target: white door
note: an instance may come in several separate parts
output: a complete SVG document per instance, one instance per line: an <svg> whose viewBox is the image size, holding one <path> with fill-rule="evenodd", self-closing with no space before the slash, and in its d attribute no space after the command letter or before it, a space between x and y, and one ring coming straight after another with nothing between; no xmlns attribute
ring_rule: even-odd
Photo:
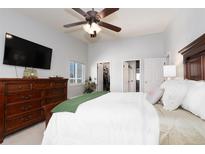
<svg viewBox="0 0 205 154"><path fill-rule="evenodd" d="M97 91L103 91L103 63L98 63L97 66Z"/></svg>
<svg viewBox="0 0 205 154"><path fill-rule="evenodd" d="M144 62L144 92L147 92L151 90L152 88L159 87L163 81L164 80L163 75L163 66L166 60L165 58L148 58L150 59L145 59Z"/></svg>
<svg viewBox="0 0 205 154"><path fill-rule="evenodd" d="M123 92L128 92L128 62L124 62L123 65Z"/></svg>

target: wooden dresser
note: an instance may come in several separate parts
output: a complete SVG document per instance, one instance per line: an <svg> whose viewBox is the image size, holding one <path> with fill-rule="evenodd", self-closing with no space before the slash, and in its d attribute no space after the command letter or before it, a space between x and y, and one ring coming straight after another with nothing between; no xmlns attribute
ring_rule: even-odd
<svg viewBox="0 0 205 154"><path fill-rule="evenodd" d="M30 126L37 123L45 120L44 109L47 106L53 105L54 106L63 101L67 99L67 79L0 79L0 142L3 142L4 137L23 128Z"/></svg>

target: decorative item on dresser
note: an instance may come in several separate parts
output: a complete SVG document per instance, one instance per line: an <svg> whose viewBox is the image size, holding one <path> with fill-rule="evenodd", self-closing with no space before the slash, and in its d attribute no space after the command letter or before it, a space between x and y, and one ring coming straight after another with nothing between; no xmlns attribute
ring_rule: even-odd
<svg viewBox="0 0 205 154"><path fill-rule="evenodd" d="M198 38L182 49L178 52L181 53L183 56L184 62L184 66L185 76L183 76L187 79L194 80L205 80L205 33Z"/></svg>
<svg viewBox="0 0 205 154"><path fill-rule="evenodd" d="M0 142L3 142L4 137L23 128L30 126L41 121L45 120L45 116L44 111L45 107L52 105L53 107L58 104L67 99L67 79L54 79L56 78L50 79L15 79L0 79Z"/></svg>

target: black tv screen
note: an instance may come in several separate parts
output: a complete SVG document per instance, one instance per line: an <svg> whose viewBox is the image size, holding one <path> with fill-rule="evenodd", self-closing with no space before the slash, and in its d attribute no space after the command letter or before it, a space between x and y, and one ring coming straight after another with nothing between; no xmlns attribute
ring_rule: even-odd
<svg viewBox="0 0 205 154"><path fill-rule="evenodd" d="M19 66L30 67L35 68L50 69L52 54L52 49L38 44L21 38L8 33L6 33L5 38L5 48L4 53L3 64Z"/></svg>

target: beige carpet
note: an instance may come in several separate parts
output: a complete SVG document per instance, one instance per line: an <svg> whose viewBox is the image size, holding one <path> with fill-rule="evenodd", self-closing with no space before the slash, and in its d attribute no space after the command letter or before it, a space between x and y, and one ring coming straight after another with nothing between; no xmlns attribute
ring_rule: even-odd
<svg viewBox="0 0 205 154"><path fill-rule="evenodd" d="M11 135L7 136L4 140L2 144L5 145L37 145L41 144L43 136L43 134L45 127L45 123L43 122L30 127L17 132Z"/></svg>

